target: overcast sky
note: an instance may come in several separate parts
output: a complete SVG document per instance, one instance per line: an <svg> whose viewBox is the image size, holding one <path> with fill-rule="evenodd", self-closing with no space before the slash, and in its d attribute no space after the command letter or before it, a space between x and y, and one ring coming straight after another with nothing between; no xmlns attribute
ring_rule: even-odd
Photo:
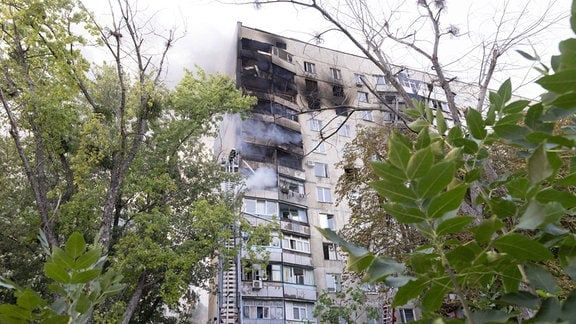
<svg viewBox="0 0 576 324"><path fill-rule="evenodd" d="M313 35L324 30L330 25L313 10L303 10L289 4L271 5L264 5L258 10L252 5L232 5L212 0L138 0L138 8L142 15L151 18L150 23L155 26L156 32L172 29L176 29L178 35L182 36L169 54L167 82L172 85L181 78L183 68L192 69L197 65L210 72L232 73L226 67L230 67L235 55L236 23L241 21L243 25L306 41L312 41ZM446 39L443 64L446 64L470 50L479 39L488 38L494 30L495 21L505 0L452 0L447 2L445 21L458 27L464 35L458 38ZM548 64L550 55L557 53L557 42L571 36L568 19L564 19L537 38L533 38L530 42ZM516 66L517 70L504 72L496 76L496 82L504 81L509 74L517 76L516 84L520 83L531 63L524 60L514 50L501 59ZM424 70L429 64L415 54L408 54L398 47L394 47L388 52L394 63ZM509 10L513 17L526 3L530 3L529 11L522 18L529 21L543 10L549 0L509 0ZM356 49L348 43L344 37L335 32L326 35L322 46L352 52ZM470 66L453 63L448 69L464 81L474 81L475 74L471 74ZM108 13L101 0L82 0L104 20ZM571 0L556 0L553 10L554 15L568 14L570 10ZM413 4L417 0L409 0L404 12L398 15L399 21L417 13ZM530 45L526 44L517 48L528 52L532 51ZM388 2L403 2L399 0L388 0ZM475 59L474 55L468 55L469 59ZM330 0L331 5L339 0ZM231 3L235 0L224 0Z"/></svg>

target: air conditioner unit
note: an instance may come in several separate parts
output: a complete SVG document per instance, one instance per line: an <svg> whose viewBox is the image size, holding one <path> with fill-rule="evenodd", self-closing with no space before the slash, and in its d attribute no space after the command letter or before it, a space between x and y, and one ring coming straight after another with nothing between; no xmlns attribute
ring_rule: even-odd
<svg viewBox="0 0 576 324"><path fill-rule="evenodd" d="M262 280L253 280L252 283L252 288L255 289L261 289L263 287L263 283Z"/></svg>
<svg viewBox="0 0 576 324"><path fill-rule="evenodd" d="M316 163L315 161L309 160L306 162L306 165L310 167L314 167Z"/></svg>

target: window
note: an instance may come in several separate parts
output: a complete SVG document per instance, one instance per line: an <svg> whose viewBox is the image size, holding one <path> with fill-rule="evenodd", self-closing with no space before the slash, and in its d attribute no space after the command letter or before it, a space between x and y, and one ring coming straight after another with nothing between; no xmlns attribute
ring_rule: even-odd
<svg viewBox="0 0 576 324"><path fill-rule="evenodd" d="M282 276L281 265L277 264L271 264L273 265L268 265L267 269L268 277L271 281L282 281Z"/></svg>
<svg viewBox="0 0 576 324"><path fill-rule="evenodd" d="M296 320L306 319L308 318L307 311L306 307L295 307L297 306L293 307L293 318Z"/></svg>
<svg viewBox="0 0 576 324"><path fill-rule="evenodd" d="M313 80L306 79L305 82L305 94L308 105L308 108L313 109L319 109L321 105L320 95L319 94L318 89L318 85L317 81Z"/></svg>
<svg viewBox="0 0 576 324"><path fill-rule="evenodd" d="M326 276L326 286L328 291L337 291L341 290L341 274L333 273L327 273Z"/></svg>
<svg viewBox="0 0 576 324"><path fill-rule="evenodd" d="M315 153L324 153L326 152L325 143L324 141L312 140L311 142L312 146L312 150L313 149Z"/></svg>
<svg viewBox="0 0 576 324"><path fill-rule="evenodd" d="M361 118L366 121L373 121L372 111L366 110L361 112Z"/></svg>
<svg viewBox="0 0 576 324"><path fill-rule="evenodd" d="M415 321L414 309L402 308L401 308L399 309L400 317L400 321L401 323L405 323Z"/></svg>
<svg viewBox="0 0 576 324"><path fill-rule="evenodd" d="M324 177L324 178L328 177L327 171L328 169L328 165L324 163L316 162L315 165L315 176L320 177Z"/></svg>
<svg viewBox="0 0 576 324"><path fill-rule="evenodd" d="M332 91L333 89L333 96L336 97L344 97L344 91L343 87L338 85L334 85Z"/></svg>
<svg viewBox="0 0 576 324"><path fill-rule="evenodd" d="M262 270L260 265L258 264L252 264L251 266L243 268L242 276L242 280L246 281L259 280L263 280L265 277L265 271Z"/></svg>
<svg viewBox="0 0 576 324"><path fill-rule="evenodd" d="M338 134L341 136L346 137L350 137L351 135L350 126L346 124L342 125L338 131Z"/></svg>
<svg viewBox="0 0 576 324"><path fill-rule="evenodd" d="M280 213L282 217L282 218L286 218L291 220L296 221L307 223L308 223L307 214L305 209L287 205L281 204L280 205Z"/></svg>
<svg viewBox="0 0 576 324"><path fill-rule="evenodd" d="M358 100L359 102L363 102L367 103L368 101L368 93L366 92L359 91L358 94Z"/></svg>
<svg viewBox="0 0 576 324"><path fill-rule="evenodd" d="M313 131L320 131L322 128L322 121L317 119L310 119L310 129Z"/></svg>
<svg viewBox="0 0 576 324"><path fill-rule="evenodd" d="M334 219L334 215L326 214L319 214L319 217L320 227L324 229L328 228L332 230L335 230L336 228Z"/></svg>
<svg viewBox="0 0 576 324"><path fill-rule="evenodd" d="M284 266L284 282L297 284L308 285L314 285L314 275L313 270L301 268L296 267Z"/></svg>
<svg viewBox="0 0 576 324"><path fill-rule="evenodd" d="M287 178L283 177L280 177L279 182L279 187L281 192L285 194L303 194L305 193L304 188L304 184L301 182Z"/></svg>
<svg viewBox="0 0 576 324"><path fill-rule="evenodd" d="M269 307L259 306L257 308L257 314L256 318L259 319L268 319L270 318L269 311Z"/></svg>
<svg viewBox="0 0 576 324"><path fill-rule="evenodd" d="M383 75L375 75L376 81L376 85L385 85L386 83L385 79Z"/></svg>
<svg viewBox="0 0 576 324"><path fill-rule="evenodd" d="M331 76L332 74L333 79L337 80L341 80L342 78L340 69L330 68Z"/></svg>
<svg viewBox="0 0 576 324"><path fill-rule="evenodd" d="M304 62L304 70L309 73L315 74L316 72L315 64L313 63L308 62Z"/></svg>
<svg viewBox="0 0 576 324"><path fill-rule="evenodd" d="M338 256L337 251L335 244L331 243L323 243L323 250L324 260L338 260Z"/></svg>
<svg viewBox="0 0 576 324"><path fill-rule="evenodd" d="M391 112L383 112L383 115L384 121L389 122L395 121L394 120L395 118L394 117L395 115Z"/></svg>
<svg viewBox="0 0 576 324"><path fill-rule="evenodd" d="M363 75L361 74L354 74L354 83L358 86L362 86L364 84L362 78L363 80Z"/></svg>
<svg viewBox="0 0 576 324"><path fill-rule="evenodd" d="M255 199L244 199L244 212L251 214L262 215L270 216L278 214L278 207L276 202L272 201L263 200Z"/></svg>
<svg viewBox="0 0 576 324"><path fill-rule="evenodd" d="M317 187L317 197L319 202L323 202L330 203L331 201L331 192L329 188L319 187Z"/></svg>
<svg viewBox="0 0 576 324"><path fill-rule="evenodd" d="M282 240L282 244L284 249L297 251L301 252L310 253L310 244L309 239L305 238L288 235L284 235L283 239Z"/></svg>
<svg viewBox="0 0 576 324"><path fill-rule="evenodd" d="M281 302L273 301L251 300L247 300L244 302L243 313L243 317L249 319L283 319L283 306Z"/></svg>

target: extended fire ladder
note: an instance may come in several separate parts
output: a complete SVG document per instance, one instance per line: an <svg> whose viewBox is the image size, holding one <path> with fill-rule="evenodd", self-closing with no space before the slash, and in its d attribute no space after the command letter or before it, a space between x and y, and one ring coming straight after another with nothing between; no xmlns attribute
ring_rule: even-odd
<svg viewBox="0 0 576 324"><path fill-rule="evenodd" d="M219 293L218 298L219 314L218 323L230 324L241 323L240 300L240 258L239 245L240 241L239 228L239 222L237 221L231 225L234 234L232 238L228 239L225 245L227 251L222 252L219 262ZM232 149L226 162L225 161L226 172L231 173L237 173L239 157L234 149ZM226 192L233 195L234 189L231 183L226 183ZM237 253L229 253L235 251Z"/></svg>

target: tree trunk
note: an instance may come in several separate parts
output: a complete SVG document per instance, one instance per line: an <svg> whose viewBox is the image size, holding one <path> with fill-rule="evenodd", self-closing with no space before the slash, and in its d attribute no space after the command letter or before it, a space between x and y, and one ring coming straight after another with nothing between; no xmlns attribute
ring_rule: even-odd
<svg viewBox="0 0 576 324"><path fill-rule="evenodd" d="M137 307L145 287L146 283L147 271L143 271L139 279L135 289L127 305L123 318L122 324L128 324L130 321Z"/></svg>

